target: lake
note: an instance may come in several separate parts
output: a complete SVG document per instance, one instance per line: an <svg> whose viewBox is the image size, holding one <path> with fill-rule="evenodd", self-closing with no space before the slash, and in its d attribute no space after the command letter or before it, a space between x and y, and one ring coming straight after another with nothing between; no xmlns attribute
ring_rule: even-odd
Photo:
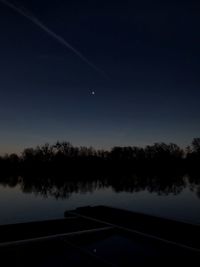
<svg viewBox="0 0 200 267"><path fill-rule="evenodd" d="M18 222L22 222L60 218L64 217L64 212L82 206L107 205L120 208L163 217L200 224L200 184L198 180L194 180L187 176L167 180L162 178L144 179L139 179L135 177L127 180L119 179L115 180L103 179L78 179L72 180L55 179L29 178L16 177L2 178L0 181L0 224L9 224Z"/></svg>

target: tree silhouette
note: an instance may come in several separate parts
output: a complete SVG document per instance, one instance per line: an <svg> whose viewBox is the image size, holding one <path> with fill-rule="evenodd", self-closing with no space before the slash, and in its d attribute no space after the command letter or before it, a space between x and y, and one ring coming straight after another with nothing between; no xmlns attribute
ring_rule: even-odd
<svg viewBox="0 0 200 267"><path fill-rule="evenodd" d="M141 170L145 168L149 171L152 168L156 170L164 168L183 169L186 173L186 167L190 171L193 169L198 169L200 161L200 138L194 138L190 147L189 147L184 150L176 144L172 143L167 144L162 142L144 147L129 146L123 147L118 146L114 147L110 150L97 150L92 147L75 147L68 142L63 141L63 142L58 141L52 145L48 143L34 148L25 148L21 155L11 154L0 157L0 166L2 171L12 172L19 175L24 173L25 171L30 172L52 172L56 173L80 171L87 168L95 172L96 170L100 171L104 169L110 169L111 173L120 171L120 170L129 172L131 170Z"/></svg>

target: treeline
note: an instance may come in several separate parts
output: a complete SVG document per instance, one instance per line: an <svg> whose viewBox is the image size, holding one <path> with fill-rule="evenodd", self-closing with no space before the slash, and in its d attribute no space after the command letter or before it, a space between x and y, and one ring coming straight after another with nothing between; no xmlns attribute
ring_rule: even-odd
<svg viewBox="0 0 200 267"><path fill-rule="evenodd" d="M20 173L26 171L42 171L40 170L49 171L71 171L79 172L89 168L93 170L101 172L104 168L113 170L117 170L121 168L134 169L145 169L169 167L184 169L191 169L198 168L200 161L200 138L194 138L190 146L185 149L180 148L179 146L173 143L165 144L167 143L157 143L143 147L130 146L124 147L114 147L110 150L97 150L91 147L77 147L73 146L68 142L58 142L52 145L48 144L48 143L41 146L37 146L36 148L25 148L21 155L13 154L7 155L0 157L0 167L2 171L11 172L16 172Z"/></svg>

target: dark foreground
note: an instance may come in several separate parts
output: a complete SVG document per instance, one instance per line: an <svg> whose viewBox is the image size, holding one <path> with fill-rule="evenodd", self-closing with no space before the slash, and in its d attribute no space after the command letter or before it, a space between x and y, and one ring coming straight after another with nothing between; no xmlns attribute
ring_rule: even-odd
<svg viewBox="0 0 200 267"><path fill-rule="evenodd" d="M65 213L65 219L59 220L10 225L0 226L0 258L2 266L98 266L146 266L151 264L156 265L168 266L172 264L195 264L200 258L200 226L177 222L112 208L101 206L96 207L87 207Z"/></svg>

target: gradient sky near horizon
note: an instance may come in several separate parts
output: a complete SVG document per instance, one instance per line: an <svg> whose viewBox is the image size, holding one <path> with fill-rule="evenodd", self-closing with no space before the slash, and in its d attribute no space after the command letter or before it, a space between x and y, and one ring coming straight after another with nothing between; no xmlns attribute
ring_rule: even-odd
<svg viewBox="0 0 200 267"><path fill-rule="evenodd" d="M199 1L189 1L107 0L96 1L70 0L28 0L9 0L14 4L25 7L54 32L61 36L81 53L98 68L104 71L108 78L97 71L26 18L4 5L0 1L0 154L20 151L25 147L61 140L66 140L75 145L85 145L100 148L109 148L116 145L144 145L162 141L167 142L174 142L182 146L189 145L193 137L200 136L200 5Z"/></svg>

